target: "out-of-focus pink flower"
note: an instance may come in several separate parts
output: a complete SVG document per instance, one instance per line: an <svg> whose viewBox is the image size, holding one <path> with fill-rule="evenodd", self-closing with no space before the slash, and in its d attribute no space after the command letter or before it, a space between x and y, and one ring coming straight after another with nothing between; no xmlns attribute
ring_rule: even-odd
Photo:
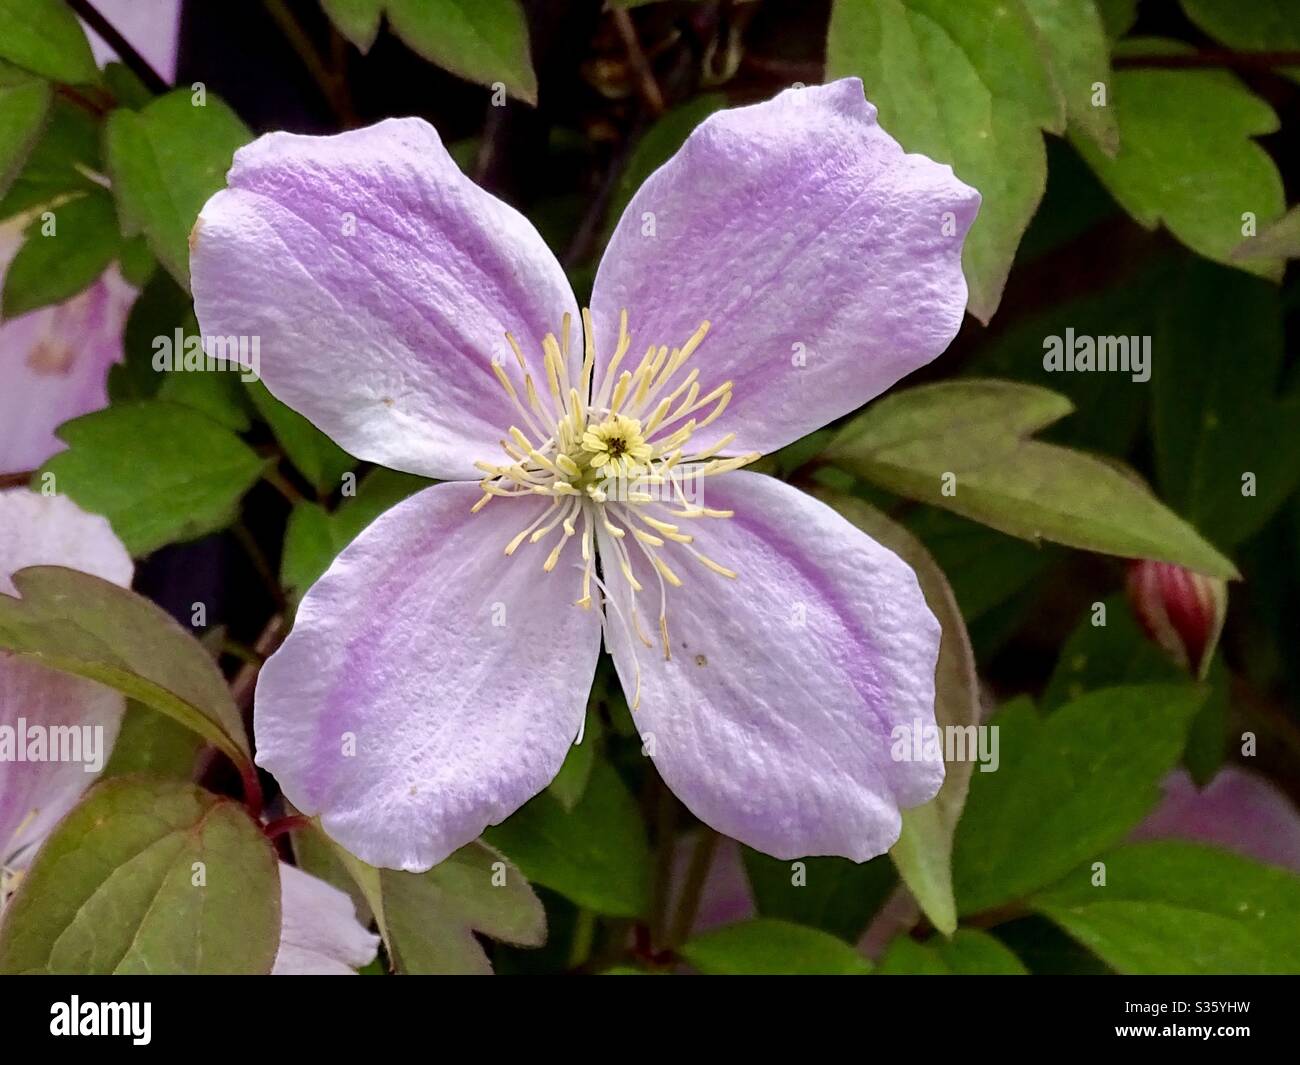
<svg viewBox="0 0 1300 1065"><path fill-rule="evenodd" d="M1135 615L1148 635L1171 655L1180 666L1199 678L1205 675L1222 630L1227 604L1227 587L1224 581L1199 574L1174 564L1149 560L1134 562L1129 570L1127 582L1128 596Z"/></svg>
<svg viewBox="0 0 1300 1065"><path fill-rule="evenodd" d="M79 802L106 762L116 740L125 704L122 694L91 681L57 672L0 650L0 726L29 737L34 729L85 727L100 730L94 763L53 759L0 761L0 905L56 824ZM18 488L0 492L0 595L17 594L11 576L20 569L40 565L67 566L125 586L132 581L132 559L104 518L86 513L67 497L44 495ZM344 974L372 961L377 952L377 939L356 921L351 901L343 892L299 870L281 863L282 935L274 973Z"/></svg>
<svg viewBox="0 0 1300 1065"><path fill-rule="evenodd" d="M734 839L719 837L701 892L694 921L690 931L692 935L725 925L750 919L758 915L739 846ZM674 850L670 894L670 912L677 912L693 855L701 839L701 832L696 831L680 838Z"/></svg>
<svg viewBox="0 0 1300 1065"><path fill-rule="evenodd" d="M171 83L175 77L179 40L181 0L96 0L96 8L164 79ZM118 58L114 50L93 31L87 28L92 53L101 67Z"/></svg>
<svg viewBox="0 0 1300 1065"><path fill-rule="evenodd" d="M6 384L0 392L0 475L34 469L65 446L53 433L66 420L103 408L107 403L107 373L112 364L120 360L126 318L135 292L112 266L99 280L70 300L0 322L0 376ZM0 226L0 280L21 243L22 218Z"/></svg>
<svg viewBox="0 0 1300 1065"><path fill-rule="evenodd" d="M0 395L0 475L34 469L65 446L55 437L55 429L67 420L103 408L107 403L107 371L122 358L122 340L126 317L135 293L113 266L98 281L68 301L0 322L0 377L6 384ZM175 77L181 0L99 0L98 9L167 81ZM0 225L0 283L20 245L26 218L17 218ZM92 51L101 66L116 56L96 34L89 32Z"/></svg>
<svg viewBox="0 0 1300 1065"><path fill-rule="evenodd" d="M1200 791L1185 770L1177 770L1163 781L1163 798L1159 806L1134 830L1131 838L1136 841L1169 838L1190 840L1218 846L1236 853L1300 873L1300 810L1271 782L1257 773L1235 766L1226 766Z"/></svg>
<svg viewBox="0 0 1300 1065"><path fill-rule="evenodd" d="M354 975L356 969L369 964L377 955L379 938L357 923L352 901L343 891L297 868L281 862L282 930L280 946L272 971L272 975Z"/></svg>
<svg viewBox="0 0 1300 1065"><path fill-rule="evenodd" d="M41 495L21 488L0 492L0 594L16 595L11 574L33 565L69 566L124 586L130 583L134 569L130 557L104 518L85 513L66 497ZM0 650L0 724L16 733L65 727L89 727L98 731L98 769L102 767L115 742L125 704L123 695L93 682L57 672ZM80 761L0 760L0 865L9 875L27 866L34 851L52 828L78 801L97 775Z"/></svg>

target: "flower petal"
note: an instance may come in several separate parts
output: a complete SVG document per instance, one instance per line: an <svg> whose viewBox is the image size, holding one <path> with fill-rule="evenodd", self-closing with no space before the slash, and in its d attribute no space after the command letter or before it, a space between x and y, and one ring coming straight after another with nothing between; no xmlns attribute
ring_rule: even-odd
<svg viewBox="0 0 1300 1065"><path fill-rule="evenodd" d="M944 351L961 324L967 292L960 261L963 238L977 211L980 196L953 176L951 168L905 152L880 126L857 78L821 86L786 90L769 102L717 113L700 124L677 155L648 179L630 202L599 266L592 302L600 366L615 347L619 312L627 309L634 353L650 344L681 345L706 318L713 326L694 359L704 391L733 380L733 402L703 444L730 430L738 435L729 452L771 452L863 404Z"/></svg>
<svg viewBox="0 0 1300 1065"><path fill-rule="evenodd" d="M664 553L684 585L667 592L671 659L634 641L615 617L608 626L612 652L625 692L635 691L638 659L642 692L634 719L665 782L697 817L721 832L780 859L829 854L863 861L889 849L901 831L899 809L931 799L944 779L941 761L893 761L890 735L898 725L910 730L934 726L934 674L941 632L909 567L824 504L770 477L737 471L708 481L708 507L735 511L733 518L684 521L697 549L739 575L733 580L714 574L680 552ZM655 633L658 582L645 559L632 552L645 631ZM626 583L616 575L608 581L625 618L628 613ZM602 558L608 558L608 536L601 537Z"/></svg>
<svg viewBox="0 0 1300 1065"><path fill-rule="evenodd" d="M181 0L98 0L97 7L100 13L142 56L165 81L175 81L180 28ZM94 58L101 67L119 58L115 50L87 25L87 34Z"/></svg>
<svg viewBox="0 0 1300 1065"><path fill-rule="evenodd" d="M120 693L96 683L50 670L33 662L0 652L0 725L17 738L20 731L29 738L36 729L46 736L43 760L16 760L12 754L0 764L0 864L12 869L25 867L51 829L74 807L88 787L93 784L114 747L126 701ZM80 741L89 738L94 748L82 747L82 761L47 760L53 728L91 728L91 734L81 733Z"/></svg>
<svg viewBox="0 0 1300 1065"><path fill-rule="evenodd" d="M66 446L53 433L66 420L104 408L107 403L107 377L110 366L122 358L122 334L135 291L112 267L85 291L63 303L39 309L0 323L0 377L6 384L0 391L0 474L32 470ZM0 279L21 242L21 226L0 226Z"/></svg>
<svg viewBox="0 0 1300 1065"><path fill-rule="evenodd" d="M94 751L83 749L83 761L0 761L0 863L12 868L24 865L49 830L78 800L112 750L124 708L123 696L91 681L67 676L0 650L0 725L25 734L33 727L46 730L53 726L85 726L101 728ZM64 565L128 586L133 568L130 557L104 518L86 513L64 496L44 496L25 489L0 490L0 594L16 594L10 575L31 565Z"/></svg>
<svg viewBox="0 0 1300 1065"><path fill-rule="evenodd" d="M0 490L0 594L17 595L10 575L26 567L42 565L56 565L75 569L124 586L129 586L134 573L130 556L104 517L85 512L66 496L56 495L47 496L24 488Z"/></svg>
<svg viewBox="0 0 1300 1065"><path fill-rule="evenodd" d="M192 234L191 269L197 314L204 335L259 337L261 374L269 390L358 457L410 472L446 479L476 478L473 462L495 455L502 432L522 419L492 373L492 358L515 360L503 335L510 330L528 354L538 387L545 390L539 344L546 332L559 331L563 314L577 312L564 272L529 221L463 176L431 127L421 119L397 119L327 138L271 133L236 153L227 188L207 202Z"/></svg>
<svg viewBox="0 0 1300 1065"><path fill-rule="evenodd" d="M282 908L282 932L280 945L272 971L272 975L355 975L355 970L372 962L377 955L379 939L357 921L352 900L344 893L326 882L284 862L279 864Z"/></svg>
<svg viewBox="0 0 1300 1065"><path fill-rule="evenodd" d="M383 514L346 549L303 599L290 637L262 670L256 694L255 723L259 764L273 772L291 802L306 815L321 815L324 830L343 846L370 864L416 871L427 869L514 811L553 779L580 727L599 649L600 616L571 605L578 594L577 543L569 542L554 573L542 573L549 543L524 545L512 558L502 548L549 505L545 499L496 499L477 515L469 510L481 493L477 485L448 483L426 489Z"/></svg>
<svg viewBox="0 0 1300 1065"><path fill-rule="evenodd" d="M1176 770L1164 780L1162 803L1132 832L1131 840L1182 839L1215 845L1265 863L1279 865L1300 874L1300 811L1284 792L1264 776L1233 765L1223 766L1203 789L1199 790L1186 770Z"/></svg>

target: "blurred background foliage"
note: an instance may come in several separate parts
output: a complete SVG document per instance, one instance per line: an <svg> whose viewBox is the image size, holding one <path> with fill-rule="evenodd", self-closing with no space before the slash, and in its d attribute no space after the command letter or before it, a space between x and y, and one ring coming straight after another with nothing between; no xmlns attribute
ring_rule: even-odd
<svg viewBox="0 0 1300 1065"><path fill-rule="evenodd" d="M279 642L303 593L367 522L426 482L358 463L264 390L228 375L155 372L153 338L197 331L188 290L187 233L239 146L268 130L327 133L406 113L429 119L472 179L528 214L586 297L606 238L635 189L712 112L839 76L860 76L885 128L908 148L948 163L984 197L965 255L971 313L950 351L863 413L768 458L765 468L825 497L913 563L945 628L939 716L956 723L995 713L1002 732L998 773L953 769L940 804L912 815L892 860L783 862L739 849L696 825L657 780L606 662L592 696L585 736L550 789L484 838L523 870L546 910L544 947L529 891L489 914L471 904L458 869L484 860L473 847L423 877L365 871L306 828L294 834L297 862L348 889L384 930L387 961L400 971L472 971L486 963L468 930L481 932L497 972L644 971L1019 972L1300 971L1300 895L1294 877L1248 858L1169 839L1129 842L1180 765L1202 786L1238 762L1300 799L1300 358L1300 214L1300 49L1297 0L526 0L192 0L184 4L175 88L132 55L99 71L72 16L94 10L75 0L0 0L0 222L57 202L63 240L52 246L33 225L4 277L5 319L61 304L116 267L136 288L106 407L59 430L68 446L40 471L8 471L11 484L53 473L59 490L108 518L141 564L135 587L204 637L246 718L257 665ZM1199 680L1145 636L1122 592L1131 560L1146 558L1230 580L1223 638ZM1115 373L1045 373L1044 338L1075 333L1151 337L1151 380ZM191 776L196 737L136 703L114 757L114 770ZM200 783L218 792L240 789L228 762L200 756ZM961 461L962 489L946 498L939 478ZM1110 887L1091 886L1104 859Z"/></svg>

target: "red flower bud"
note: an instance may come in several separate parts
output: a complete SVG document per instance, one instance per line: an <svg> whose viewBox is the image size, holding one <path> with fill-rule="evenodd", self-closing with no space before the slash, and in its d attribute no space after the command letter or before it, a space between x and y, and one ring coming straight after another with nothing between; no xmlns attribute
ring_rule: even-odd
<svg viewBox="0 0 1300 1065"><path fill-rule="evenodd" d="M1223 626L1227 602L1227 586L1223 580L1206 576L1171 563L1141 559L1130 566L1127 579L1127 592L1134 613L1149 637L1168 652L1181 666L1199 678L1205 677Z"/></svg>

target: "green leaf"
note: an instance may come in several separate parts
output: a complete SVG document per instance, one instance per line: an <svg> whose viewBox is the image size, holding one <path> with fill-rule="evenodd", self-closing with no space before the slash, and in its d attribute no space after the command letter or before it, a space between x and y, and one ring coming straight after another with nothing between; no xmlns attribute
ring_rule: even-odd
<svg viewBox="0 0 1300 1065"><path fill-rule="evenodd" d="M1023 0L1026 11L1038 30L1057 84L1064 97L1069 124L1089 137L1107 154L1114 155L1119 146L1119 130L1110 106L1093 106L1094 85L1101 82L1109 93L1111 81L1109 58L1110 47L1101 15L1092 0Z"/></svg>
<svg viewBox="0 0 1300 1065"><path fill-rule="evenodd" d="M67 300L93 284L118 255L122 243L112 201L106 193L100 192L78 197L48 210L47 215L36 218L28 228L25 241L11 262L4 278L3 315L7 318L15 318L32 310ZM53 228L47 235L46 226L51 224Z"/></svg>
<svg viewBox="0 0 1300 1065"><path fill-rule="evenodd" d="M189 241L199 212L209 197L223 187L235 150L253 138L251 133L224 101L209 95L203 106L194 106L190 90L179 90L157 99L139 112L119 108L108 119L105 136L107 164L126 236L143 233L157 258L185 288L189 286Z"/></svg>
<svg viewBox="0 0 1300 1065"><path fill-rule="evenodd" d="M154 401L144 401L114 406L67 422L57 432L70 447L47 462L40 472L52 474L57 491L68 495L85 509L106 516L132 555L141 556L169 543L197 538L228 526L235 519L240 498L260 477L266 463L227 428L183 406Z"/></svg>
<svg viewBox="0 0 1300 1065"><path fill-rule="evenodd" d="M271 970L279 945L281 920L278 862L272 845L240 806L186 783L130 777L105 781L95 786L48 838L6 909L0 933L0 973L117 974L266 974Z"/></svg>
<svg viewBox="0 0 1300 1065"><path fill-rule="evenodd" d="M251 428L250 404L237 372L227 370L198 372L172 369L165 374L157 393L158 400L197 410L218 424L238 433L246 432ZM189 336L197 337L197 330Z"/></svg>
<svg viewBox="0 0 1300 1065"><path fill-rule="evenodd" d="M1121 973L1217 975L1247 973L1300 974L1300 878L1290 871L1260 864L1214 848L1180 842L1160 841L1123 847L1100 856L1105 865L1105 886L1093 886L1094 873L1090 865L1075 871L1060 885L1033 898L1030 904Z"/></svg>
<svg viewBox="0 0 1300 1065"><path fill-rule="evenodd" d="M1021 5L1000 0L971 0L957 5L946 0L834 0L827 42L826 78L860 75L868 97L878 108L881 125L907 149L952 165L958 177L980 191L983 203L964 245L963 263L970 290L968 306L972 314L986 323L996 309L1019 241L1042 196L1046 177L1045 152L1039 129L1062 130L1065 111L1045 62L1037 33Z"/></svg>
<svg viewBox="0 0 1300 1065"><path fill-rule="evenodd" d="M111 61L105 64L103 71L104 82L107 89L119 106L137 110L143 109L155 99L155 95L144 83L137 74L120 61Z"/></svg>
<svg viewBox="0 0 1300 1065"><path fill-rule="evenodd" d="M964 928L956 931L951 939L935 938L922 944L905 935L895 938L876 969L877 975L1028 975L1019 958L996 939L984 932Z"/></svg>
<svg viewBox="0 0 1300 1065"><path fill-rule="evenodd" d="M941 728L967 728L978 724L980 710L974 655L958 605L942 571L922 545L907 530L861 500L819 490L818 496L868 535L898 555L915 571L927 604L941 624L942 635L936 672L935 717ZM951 862L954 831L964 805L973 764L966 759L946 763L944 783L935 798L920 806L902 811L902 834L889 852L902 878L934 926L946 934L956 929L956 909L953 896Z"/></svg>
<svg viewBox="0 0 1300 1065"><path fill-rule="evenodd" d="M594 690L586 713L582 742L572 745L559 772L547 788L548 793L555 798L566 812L572 812L585 793L602 739L603 727L595 702L596 694Z"/></svg>
<svg viewBox="0 0 1300 1065"><path fill-rule="evenodd" d="M1123 594L1117 594L1091 607L1060 649L1058 659L1040 701L1046 714L1089 691L1110 686L1154 683L1194 685L1186 672L1140 628ZM1225 746L1228 678L1220 660L1212 665L1210 677L1198 687L1205 697L1201 707L1192 722L1183 758L1194 779L1200 784L1209 780L1222 762Z"/></svg>
<svg viewBox="0 0 1300 1065"><path fill-rule="evenodd" d="M580 905L609 916L636 917L645 913L649 904L651 873L649 849L639 809L614 769L603 761L597 761L582 799L570 813L551 795L544 791L500 825L487 829L483 838L515 862L530 881L555 890Z"/></svg>
<svg viewBox="0 0 1300 1065"><path fill-rule="evenodd" d="M204 745L200 737L171 718L138 702L129 701L114 748L103 774L105 778L144 774L188 781L193 777L198 756Z"/></svg>
<svg viewBox="0 0 1300 1065"><path fill-rule="evenodd" d="M280 581L291 600L299 601L309 588L322 576L341 549L335 539L329 512L316 503L299 502L292 508L286 528L280 567Z"/></svg>
<svg viewBox="0 0 1300 1065"><path fill-rule="evenodd" d="M1236 50L1272 52L1300 50L1300 0L1269 0L1265 3L1240 3L1235 0L1181 0L1181 5L1188 18L1207 35ZM1284 71L1293 78L1300 78L1300 66L1292 66Z"/></svg>
<svg viewBox="0 0 1300 1065"><path fill-rule="evenodd" d="M924 506L906 514L906 526L924 545L948 579L963 616L969 624L1006 603L1032 583L1058 557L1054 551L1010 537L944 510Z"/></svg>
<svg viewBox="0 0 1300 1065"><path fill-rule="evenodd" d="M1138 0L1096 0L1096 4L1103 22L1108 38L1115 40L1121 37L1129 31L1136 21Z"/></svg>
<svg viewBox="0 0 1300 1065"><path fill-rule="evenodd" d="M260 380L248 383L249 397L257 411L268 424L290 461L318 491L327 492L337 488L344 474L355 467L358 461L342 449L308 420L275 398Z"/></svg>
<svg viewBox="0 0 1300 1065"><path fill-rule="evenodd" d="M47 121L25 163L0 202L0 219L12 217L70 194L102 191L86 174L99 168L99 128L93 116L56 95L48 111Z"/></svg>
<svg viewBox="0 0 1300 1065"><path fill-rule="evenodd" d="M689 940L681 949L681 953L694 968L707 975L865 975L871 971L870 962L841 940L825 932L780 920L761 918L716 929Z"/></svg>
<svg viewBox="0 0 1300 1065"><path fill-rule="evenodd" d="M155 397L166 377L153 367L158 338L170 338L175 343L176 330L180 329L183 335L197 332L191 299L167 272L157 271L143 287L128 312L123 339L124 360L110 369L108 382L110 401L116 403L137 399L146 399Z"/></svg>
<svg viewBox="0 0 1300 1065"><path fill-rule="evenodd" d="M22 170L32 150L42 133L53 98L51 86L43 81L31 81L0 87L0 200L5 196L14 180Z"/></svg>
<svg viewBox="0 0 1300 1065"><path fill-rule="evenodd" d="M964 914L997 907L1057 880L1078 865L1119 842L1159 800L1161 780L1180 758L1189 724L1204 696L1192 686L1145 685L1104 689L1084 696L1044 719L1026 701L1009 703L990 723L998 727L999 766L996 772L975 772L953 852L953 876L959 911Z"/></svg>
<svg viewBox="0 0 1300 1065"><path fill-rule="evenodd" d="M891 393L848 424L826 453L828 458L868 480L903 495L949 509L1011 535L1034 541L1046 539L1073 547L1131 558L1150 558L1178 563L1211 576L1236 578L1236 568L1155 497L1133 472L1115 462L1027 438L1071 411L1069 401L1045 389L1003 381L964 379Z"/></svg>
<svg viewBox="0 0 1300 1065"><path fill-rule="evenodd" d="M537 80L531 61L527 20L519 0L386 0L386 9L392 30L416 53L465 79L488 86L501 83L511 95L533 105L537 104Z"/></svg>
<svg viewBox="0 0 1300 1065"><path fill-rule="evenodd" d="M542 904L518 869L492 848L479 841L467 845L427 872L418 874L369 866L330 841L334 855L354 880L377 923L396 973L420 975L488 975L493 966L474 936L474 931L516 946L539 947L546 939L546 916ZM296 836L325 838L316 828Z"/></svg>
<svg viewBox="0 0 1300 1065"><path fill-rule="evenodd" d="M102 683L181 723L227 754L244 772L251 772L250 752L241 717L222 675L203 646L158 606L132 591L73 569L45 566L22 569L11 578L21 598L0 595L0 647L46 667Z"/></svg>
<svg viewBox="0 0 1300 1065"><path fill-rule="evenodd" d="M1245 274L1196 260L1174 277L1162 295L1159 332L1153 338L1153 348L1168 355L1154 361L1152 423L1157 472L1163 496L1220 547L1234 547L1259 530L1300 483L1300 391L1280 399L1277 394L1284 367L1283 313L1276 286ZM1247 495L1242 481L1247 474L1253 477L1253 494Z"/></svg>
<svg viewBox="0 0 1300 1065"><path fill-rule="evenodd" d="M322 0L322 6L330 19L338 30L363 53L368 52L378 35L384 6L384 0Z"/></svg>
<svg viewBox="0 0 1300 1065"><path fill-rule="evenodd" d="M1092 690L1119 685L1155 683L1190 683L1187 674L1178 668L1171 658L1143 633L1132 613L1123 594L1116 594L1101 602L1104 613L1097 613L1092 606L1060 648L1056 664L1040 699L1043 712L1049 713ZM1094 617L1104 620L1104 624L1094 624Z"/></svg>
<svg viewBox="0 0 1300 1065"><path fill-rule="evenodd" d="M1049 388L1067 398L1075 409L1072 418L1051 427L1052 442L1117 455L1128 454L1143 424L1151 388L1149 377L1164 362L1173 362L1177 353L1166 350L1154 336L1160 331L1161 309L1175 280L1177 264L1163 255L1138 269L1119 274L1108 287L1067 298L1015 320L982 345L962 373L978 378L1006 378ZM1131 338L1153 337L1144 374L1130 360L1130 372L1061 372L1044 366L1050 343L1059 342L1064 347L1068 338L1124 338L1132 357L1141 353ZM1070 201L1078 194L1072 187ZM1133 376L1149 378L1136 382ZM1064 200L1059 207L1069 210Z"/></svg>
<svg viewBox="0 0 1300 1065"><path fill-rule="evenodd" d="M519 946L539 947L546 939L546 921L544 907L520 872L495 851L481 843L469 844L426 873L417 874L391 870L380 870L384 920L390 957L397 972L412 974L491 974L491 964L472 932L477 931L496 940Z"/></svg>
<svg viewBox="0 0 1300 1065"><path fill-rule="evenodd" d="M423 478L377 467L361 481L355 497L345 498L339 509L331 514L318 504L304 502L296 505L290 515L281 561L281 582L293 599L299 599L326 570L341 551L380 514L431 483Z"/></svg>
<svg viewBox="0 0 1300 1065"><path fill-rule="evenodd" d="M745 868L758 913L763 917L779 919L827 932L849 943L856 943L897 882L897 878L889 861L881 857L862 863L836 857L806 857L793 862L777 859L745 847L742 851ZM796 865L801 867L796 880Z"/></svg>
<svg viewBox="0 0 1300 1065"><path fill-rule="evenodd" d="M1237 261L1231 255L1242 239L1245 212L1251 213L1260 227L1281 216L1285 208L1282 182L1272 158L1252 138L1277 131L1279 122L1271 107L1226 71L1129 68L1115 73L1113 105L1120 127L1121 149L1112 159L1084 137L1072 136L1073 143L1114 197L1142 225L1151 229L1162 223L1183 244L1205 257L1276 280L1281 276L1282 262L1274 257ZM1190 50L1177 42L1150 40L1127 41L1118 55L1134 52L1169 54Z"/></svg>
<svg viewBox="0 0 1300 1065"><path fill-rule="evenodd" d="M0 0L0 58L48 79L71 84L83 84L97 81L100 76L86 37L78 20L62 0Z"/></svg>

